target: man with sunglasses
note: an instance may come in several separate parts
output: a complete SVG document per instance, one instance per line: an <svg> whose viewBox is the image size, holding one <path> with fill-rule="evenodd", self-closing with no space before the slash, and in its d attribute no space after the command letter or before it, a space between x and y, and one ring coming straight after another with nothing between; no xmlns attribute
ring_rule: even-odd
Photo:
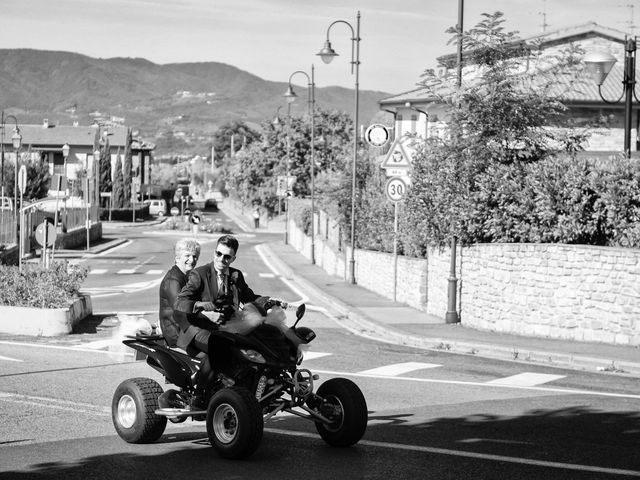
<svg viewBox="0 0 640 480"><path fill-rule="evenodd" d="M186 313L189 324L187 328L182 330L178 338L177 345L193 355L204 353L210 356L215 348L209 334L233 312L238 310L240 304L246 304L257 300L266 301L270 298L257 295L247 284L241 271L230 266L236 258L239 245L238 239L230 235L223 235L217 241L214 258L211 263L191 270L187 283L178 295L175 305L176 310ZM214 374L208 360L202 362L200 375L205 381L198 382L200 391L196 392L198 399L204 398L204 387L210 383Z"/></svg>

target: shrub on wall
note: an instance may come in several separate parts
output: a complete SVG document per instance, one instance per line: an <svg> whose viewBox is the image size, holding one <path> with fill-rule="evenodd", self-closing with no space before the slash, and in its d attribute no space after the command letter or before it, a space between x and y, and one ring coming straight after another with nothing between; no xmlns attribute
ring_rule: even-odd
<svg viewBox="0 0 640 480"><path fill-rule="evenodd" d="M17 266L0 266L0 283L4 286L0 291L0 305L46 308L66 308L78 298L80 286L87 276L89 271L87 267L69 265L65 262L54 262L48 270L36 265L28 264L23 265L22 272Z"/></svg>

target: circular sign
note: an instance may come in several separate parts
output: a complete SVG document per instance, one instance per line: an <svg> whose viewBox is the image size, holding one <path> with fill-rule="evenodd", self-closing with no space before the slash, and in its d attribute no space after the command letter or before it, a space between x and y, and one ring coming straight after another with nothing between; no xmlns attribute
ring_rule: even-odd
<svg viewBox="0 0 640 480"><path fill-rule="evenodd" d="M179 214L179 210L178 207L172 207L170 211L171 215L176 216Z"/></svg>
<svg viewBox="0 0 640 480"><path fill-rule="evenodd" d="M367 128L365 134L365 138L368 143L372 146L381 147L387 144L390 138L390 133L388 128L383 125L379 124L373 124Z"/></svg>
<svg viewBox="0 0 640 480"><path fill-rule="evenodd" d="M36 227L35 234L35 238L39 245L45 247L53 247L55 242L56 236L56 230L53 224L45 220Z"/></svg>
<svg viewBox="0 0 640 480"><path fill-rule="evenodd" d="M385 193L388 199L393 202L398 202L403 198L407 191L407 185L405 181L400 177L391 177L387 182L385 188Z"/></svg>

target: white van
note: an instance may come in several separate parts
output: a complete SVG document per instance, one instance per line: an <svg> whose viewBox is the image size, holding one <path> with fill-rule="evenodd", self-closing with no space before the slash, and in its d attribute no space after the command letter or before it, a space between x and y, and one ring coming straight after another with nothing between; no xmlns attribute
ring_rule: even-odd
<svg viewBox="0 0 640 480"><path fill-rule="evenodd" d="M166 201L163 199L149 199L144 201L145 204L149 205L149 214L153 215L162 216L166 214Z"/></svg>

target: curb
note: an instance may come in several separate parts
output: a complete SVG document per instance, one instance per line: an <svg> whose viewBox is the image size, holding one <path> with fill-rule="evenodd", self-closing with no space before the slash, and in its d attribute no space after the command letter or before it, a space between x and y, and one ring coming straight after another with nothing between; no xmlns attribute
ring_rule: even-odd
<svg viewBox="0 0 640 480"><path fill-rule="evenodd" d="M387 343L391 343L421 349L459 354L499 360L597 372L609 372L640 377L640 363L568 354L538 350L523 350L517 347L508 347L500 345L459 341L444 338L422 337L405 333L396 329L381 325L340 300L326 294L318 287L304 278L297 275L290 266L278 258L267 243L261 246L265 255L282 276L299 284L302 289L311 293L327 308L327 313L345 328L358 335Z"/></svg>

